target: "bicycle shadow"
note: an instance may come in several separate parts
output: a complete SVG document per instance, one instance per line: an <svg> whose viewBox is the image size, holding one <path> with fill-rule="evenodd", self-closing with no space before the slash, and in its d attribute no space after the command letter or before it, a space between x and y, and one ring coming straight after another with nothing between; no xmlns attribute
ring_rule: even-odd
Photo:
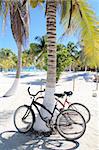
<svg viewBox="0 0 99 150"><path fill-rule="evenodd" d="M53 136L48 137L42 136L37 136L32 133L34 132L25 133L27 134L22 134L18 132L14 131L5 131L0 134L0 150L13 150L13 149L17 150L21 149L26 150L37 150L35 149L46 150L74 150L78 148L79 147L79 143L76 141L66 141L65 139L56 137L55 135Z"/></svg>

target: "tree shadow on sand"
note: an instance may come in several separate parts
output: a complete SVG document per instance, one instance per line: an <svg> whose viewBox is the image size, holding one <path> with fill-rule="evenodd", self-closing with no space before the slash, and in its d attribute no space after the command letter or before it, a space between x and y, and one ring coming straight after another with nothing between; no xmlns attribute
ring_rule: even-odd
<svg viewBox="0 0 99 150"><path fill-rule="evenodd" d="M87 72L83 73L76 73L75 71L75 73L71 75L71 74L68 76L64 78L62 78L63 80L68 81L72 81L74 79L81 77L80 80L83 79L87 82L94 82L92 80L93 74L85 73Z"/></svg>
<svg viewBox="0 0 99 150"><path fill-rule="evenodd" d="M45 150L73 150L77 149L79 147L79 143L76 141L66 141L65 139L57 137L56 135L52 135L49 137L45 137L44 135L38 136L33 134L33 132L31 132L24 134L19 133L15 131L5 131L0 134L0 150L38 150L36 149Z"/></svg>
<svg viewBox="0 0 99 150"><path fill-rule="evenodd" d="M34 74L30 74L26 73L28 74L21 74L20 77L21 78L34 77L38 75ZM16 77L16 73L8 73L4 75L5 77L10 78L15 78Z"/></svg>
<svg viewBox="0 0 99 150"><path fill-rule="evenodd" d="M38 79L34 81L24 82L22 82L22 84L33 85L37 85L41 86L46 84L46 80L44 79Z"/></svg>

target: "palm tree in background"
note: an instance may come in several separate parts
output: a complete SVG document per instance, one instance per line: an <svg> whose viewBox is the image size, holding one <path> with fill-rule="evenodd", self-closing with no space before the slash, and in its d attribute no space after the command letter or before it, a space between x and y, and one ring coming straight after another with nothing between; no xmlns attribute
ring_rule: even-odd
<svg viewBox="0 0 99 150"><path fill-rule="evenodd" d="M31 58L30 50L26 50L22 52L22 67L28 67L32 65L33 64L33 60Z"/></svg>
<svg viewBox="0 0 99 150"><path fill-rule="evenodd" d="M75 70L74 65L77 60L77 55L78 51L77 44L72 43L74 42L69 42L67 45L68 56L69 55L70 55L72 60L72 63L70 64L70 68L68 69L73 70L71 69Z"/></svg>
<svg viewBox="0 0 99 150"><path fill-rule="evenodd" d="M35 61L35 58L38 53L37 52L38 47L36 43L30 43L29 50L29 58L32 65Z"/></svg>
<svg viewBox="0 0 99 150"><path fill-rule="evenodd" d="M37 42L37 46L35 52L34 52L36 57L35 58L35 65L38 67L42 68L45 64L45 58L47 54L47 36L45 35L41 37L40 36L36 36L35 39Z"/></svg>
<svg viewBox="0 0 99 150"><path fill-rule="evenodd" d="M1 14L2 14L4 18L4 23L6 20L6 18L9 11L10 11L10 18L12 33L17 45L18 49L18 60L17 67L16 76L15 80L13 84L10 88L4 95L4 97L13 95L15 92L18 85L19 80L21 71L22 63L22 57L21 55L23 46L24 46L25 43L26 45L26 39L28 38L29 32L29 16L28 5L28 1L26 0L9 1L5 1L1 0L0 2Z"/></svg>
<svg viewBox="0 0 99 150"><path fill-rule="evenodd" d="M39 53L39 57L38 55L37 60L40 59L42 59L42 55L47 52L47 36L46 35L41 37L40 36L36 36L35 39L38 43L37 46L37 53Z"/></svg>

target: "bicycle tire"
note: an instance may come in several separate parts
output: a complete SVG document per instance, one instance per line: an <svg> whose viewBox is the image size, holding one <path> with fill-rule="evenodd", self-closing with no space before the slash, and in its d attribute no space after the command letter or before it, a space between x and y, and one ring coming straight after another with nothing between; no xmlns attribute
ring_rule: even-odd
<svg viewBox="0 0 99 150"><path fill-rule="evenodd" d="M33 128L33 125L35 121L35 115L33 111L30 107L26 105L21 105L23 106L18 107L15 112L14 115L14 124L17 130L22 133L25 133L29 131Z"/></svg>
<svg viewBox="0 0 99 150"><path fill-rule="evenodd" d="M80 113L84 118L86 123L88 123L90 121L91 117L91 115L89 109L84 105L80 103L73 103L69 105L68 109L73 109L79 111L77 112L81 112Z"/></svg>
<svg viewBox="0 0 99 150"><path fill-rule="evenodd" d="M64 111L60 112L56 119L56 125L58 133L67 140L71 140L70 141L79 139L85 132L86 128L86 124L83 116L78 112L74 110L68 109L66 110L62 110Z"/></svg>

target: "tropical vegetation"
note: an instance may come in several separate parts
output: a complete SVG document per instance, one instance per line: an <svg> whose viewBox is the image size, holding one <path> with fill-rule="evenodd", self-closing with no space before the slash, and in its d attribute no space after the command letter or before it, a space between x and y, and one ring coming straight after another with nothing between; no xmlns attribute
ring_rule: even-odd
<svg viewBox="0 0 99 150"><path fill-rule="evenodd" d="M50 105L50 109L52 112L54 105L54 95L56 84L56 77L57 55L60 57L62 52L63 57L62 59L66 56L67 58L68 54L65 51L61 52L58 47L58 51L57 52L56 39L56 16L57 8L60 9L60 20L64 27L64 31L63 36L78 32L80 36L79 38L83 47L82 57L86 65L91 65L96 68L99 64L98 65L99 59L99 49L98 51L99 45L99 30L97 30L97 21L94 13L91 9L87 2L87 0L57 0L53 1L49 0L46 0L46 7L45 11L46 17L47 39L47 70L47 80L45 94L44 101L44 105L49 108ZM20 76L22 61L22 48L26 42L26 38L28 37L29 15L28 3L29 1L25 0L21 1L22 0L14 1L5 1L1 0L0 3L1 14L4 16L4 21L6 17L9 11L10 11L10 19L12 32L18 48L18 58L16 78L19 78ZM44 0L30 0L30 1L30 5L34 8L35 7L39 4L43 4ZM71 49L72 57L72 63L71 65L75 67L76 65L75 61L78 57L78 52L76 58L74 58L74 54L73 49ZM10 96L13 92L10 91L14 88L17 80L15 80L15 82L12 86L11 90L7 92L6 96ZM42 126L41 121L40 122L38 118L38 122L37 125L41 124L38 128L38 125L37 128L45 131L45 127ZM25 58L26 59L27 59L27 53L23 54ZM42 109L41 112L48 117L48 114L45 114ZM26 64L26 60L23 61L24 64ZM58 73L60 72L58 69ZM41 54L42 56L42 51ZM58 66L60 65L59 63Z"/></svg>
<svg viewBox="0 0 99 150"><path fill-rule="evenodd" d="M5 71L9 71L8 70L16 68L17 61L17 57L16 56L12 51L13 50L7 49L2 48L0 51L0 66L1 70L4 69Z"/></svg>

